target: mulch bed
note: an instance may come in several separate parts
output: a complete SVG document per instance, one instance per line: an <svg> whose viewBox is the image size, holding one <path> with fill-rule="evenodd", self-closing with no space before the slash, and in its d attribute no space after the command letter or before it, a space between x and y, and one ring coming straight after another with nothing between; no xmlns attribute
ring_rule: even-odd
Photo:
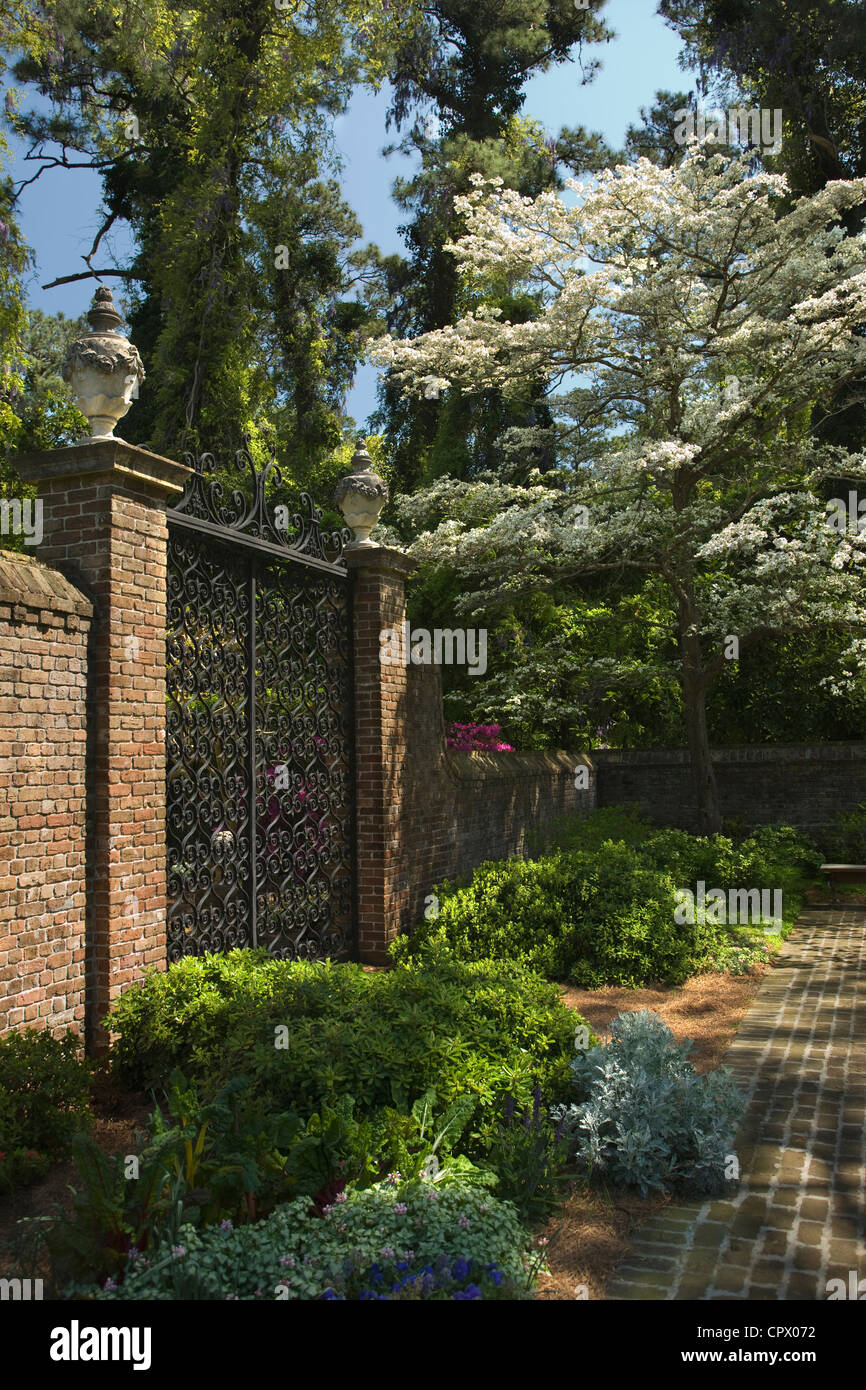
<svg viewBox="0 0 866 1390"><path fill-rule="evenodd" d="M607 1283L629 1248L631 1235L643 1221L672 1200L661 1195L643 1199L632 1189L589 1187L575 1181L563 1203L537 1234L547 1239L546 1254L550 1273L539 1277L538 1299L570 1302L576 1298L604 1299ZM665 986L632 990L610 987L593 991L567 987L562 990L564 998L604 1039L612 1019L621 1011L652 1010L668 1024L679 1043L689 1036L696 1045L690 1059L701 1073L721 1065L729 1045L763 977L773 968L772 964L760 964L749 975L709 974L695 976L681 987Z"/></svg>

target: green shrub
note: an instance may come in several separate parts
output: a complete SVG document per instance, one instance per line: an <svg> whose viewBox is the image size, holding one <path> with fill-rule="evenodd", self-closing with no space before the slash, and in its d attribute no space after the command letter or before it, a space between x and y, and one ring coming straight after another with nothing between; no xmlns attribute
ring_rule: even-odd
<svg viewBox="0 0 866 1390"><path fill-rule="evenodd" d="M607 984L637 986L657 981L681 981L689 977L708 945L707 929L701 926L684 927L674 923L675 884L672 878L625 844L606 843L598 850L560 851L539 860L512 860L478 866L468 887L438 889L439 915L396 943L393 953L406 960L423 951L427 943L441 940L460 959L491 957L514 960L549 977L592 988Z"/></svg>
<svg viewBox="0 0 866 1390"><path fill-rule="evenodd" d="M444 1190L423 1182L404 1184L394 1182L361 1191L350 1191L320 1217L313 1213L308 1202L297 1200L282 1206L262 1222L240 1228L181 1228L175 1243L147 1255L133 1254L120 1287L106 1289L100 1297L138 1300L319 1299L344 1276L347 1258L356 1267L377 1269L385 1290L409 1267L432 1265L443 1256L471 1263L480 1270L494 1265L516 1289L527 1287L526 1256L529 1241L512 1207L482 1189L457 1184Z"/></svg>
<svg viewBox="0 0 866 1390"><path fill-rule="evenodd" d="M521 1114L516 1112L512 1097L508 1099L487 1160L497 1177L496 1195L513 1203L523 1221L532 1221L547 1216L563 1197L563 1178L568 1156L568 1140L543 1107L540 1088L536 1087L532 1107Z"/></svg>
<svg viewBox="0 0 866 1390"><path fill-rule="evenodd" d="M82 1053L79 1039L69 1031L59 1039L39 1028L9 1033L0 1039L0 1152L34 1151L38 1158L62 1159L68 1156L74 1136L92 1124L89 1096L91 1066ZM29 1171L33 1177L39 1177L44 1169L34 1162ZM26 1164L19 1171L19 1178L27 1176Z"/></svg>
<svg viewBox="0 0 866 1390"><path fill-rule="evenodd" d="M697 837L680 830L666 828L652 832L641 847L641 855L670 874L681 888L693 888L701 879L708 888L719 888L725 891L734 888L780 889L784 898L791 898L793 914L798 909L804 883L816 870L820 863L820 857L814 845L791 826L781 825L759 827L737 842L726 836Z"/></svg>
<svg viewBox="0 0 866 1390"><path fill-rule="evenodd" d="M726 836L697 837L676 829L655 830L630 812L610 807L584 820L561 824L556 836L562 847L540 858L481 864L466 884L445 884L437 889L438 915L399 939L391 950L397 959L410 960L438 941L462 961L485 958L512 959L549 977L592 988L608 985L638 986L660 982L680 983L701 969L726 967L765 958L766 939L760 922L741 925L702 920L684 924L675 921L676 889L695 891L700 880L709 889L778 889L782 892L783 936L798 914L804 883L819 861L815 847L790 827L761 827L736 844ZM598 840L610 828L621 830L628 841Z"/></svg>
<svg viewBox="0 0 866 1390"><path fill-rule="evenodd" d="M653 832L654 826L645 818L637 804L629 803L618 806L598 808L583 820L572 815L555 818L538 829L529 832L528 839L533 857L539 857L557 850L597 850L608 841L626 844L637 849Z"/></svg>
<svg viewBox="0 0 866 1390"><path fill-rule="evenodd" d="M37 1181L46 1176L52 1166L50 1157L35 1150L17 1148L10 1151L0 1151L0 1194L5 1194Z"/></svg>
<svg viewBox="0 0 866 1390"><path fill-rule="evenodd" d="M824 853L823 857L827 862L866 863L866 802L862 802L855 810L839 814L823 836Z"/></svg>
<svg viewBox="0 0 866 1390"><path fill-rule="evenodd" d="M176 1064L213 1091L235 1075L251 1078L251 1094L264 1096L273 1109L293 1110L305 1118L338 1095L352 1095L359 1117L392 1107L405 1111L430 1088L443 1108L465 1093L479 1102L465 1150L482 1153L498 1099L512 1091L528 1104L537 1078L547 1099L561 1093L567 1079L576 1019L555 988L511 961L461 962L438 950L386 972L370 973L353 964L274 961L266 952L237 950L223 956L190 957L162 972L154 971L124 992L111 1014L110 1025L119 1035L112 1057L122 1083L135 1087L156 1087Z"/></svg>

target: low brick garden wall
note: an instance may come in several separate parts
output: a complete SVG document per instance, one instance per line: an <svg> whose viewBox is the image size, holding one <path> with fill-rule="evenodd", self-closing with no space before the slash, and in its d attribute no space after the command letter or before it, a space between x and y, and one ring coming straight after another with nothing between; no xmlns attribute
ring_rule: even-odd
<svg viewBox="0 0 866 1390"><path fill-rule="evenodd" d="M87 645L93 605L64 577L28 556L0 551L0 1016L0 1031L19 1026L45 1026L55 1031L82 1026L85 1009L85 824Z"/></svg>
<svg viewBox="0 0 866 1390"><path fill-rule="evenodd" d="M774 745L719 748L713 751L713 761L724 817L751 825L785 821L818 838L841 812L853 810L866 799L866 742L807 745ZM597 804L604 807L635 801L654 823L698 832L686 749L668 750L597 750L590 755L598 770Z"/></svg>
<svg viewBox="0 0 866 1390"><path fill-rule="evenodd" d="M569 814L586 817L596 805L596 770L583 754L567 752L459 752L446 749L439 669L412 668L408 687L407 734L402 801L401 834L406 862L412 865L401 907L400 929L413 925L423 913L424 900L437 882L463 874L485 861L505 859L526 853L528 833L557 817ZM583 776L575 778L577 768L586 769Z"/></svg>

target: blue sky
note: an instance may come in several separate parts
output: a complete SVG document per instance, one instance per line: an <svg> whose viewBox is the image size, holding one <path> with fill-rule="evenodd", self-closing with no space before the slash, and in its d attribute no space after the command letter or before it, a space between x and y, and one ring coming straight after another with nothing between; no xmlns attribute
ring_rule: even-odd
<svg viewBox="0 0 866 1390"><path fill-rule="evenodd" d="M614 145L621 145L626 129L661 88L689 90L692 79L678 68L679 39L655 13L657 0L610 0L603 15L618 38L587 51L587 57L598 57L604 65L592 85L582 86L578 63L565 64L530 81L523 113L541 121L554 134L564 125L579 125L598 130ZM36 254L36 267L28 285L28 301L32 306L73 316L87 309L95 283L83 281L44 292L39 285L84 268L80 257L88 251L99 223L100 181L94 172L54 170L45 174L23 192L19 217L24 235ZM413 166L401 156L382 159L381 148L394 139L394 132L385 132L386 93L359 92L336 125L336 142L344 161L343 192L364 226L365 240L376 242L385 253L403 249L396 228L401 215L389 196L393 179ZM346 407L360 424L375 407L376 369L362 365ZM128 230L121 227L102 242L97 265L121 264L130 249ZM19 159L11 170L14 178L27 177L34 169Z"/></svg>

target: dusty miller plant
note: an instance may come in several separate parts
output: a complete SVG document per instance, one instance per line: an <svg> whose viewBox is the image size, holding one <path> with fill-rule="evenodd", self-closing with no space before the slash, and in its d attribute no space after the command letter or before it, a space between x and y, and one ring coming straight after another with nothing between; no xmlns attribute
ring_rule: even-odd
<svg viewBox="0 0 866 1390"><path fill-rule="evenodd" d="M672 1032L656 1014L646 1011L620 1014L610 1026L611 1041L579 1054L572 1064L575 1084L583 1099L580 1103L553 1107L552 1118L562 1125L577 1163L585 1171L623 1185L637 1185L645 1196L651 1191L718 1192L725 1187L726 1161L732 1150L734 1130L743 1110L743 1100L729 1072L723 1068L700 1076L688 1058L693 1046L690 1040L674 1043Z"/></svg>

